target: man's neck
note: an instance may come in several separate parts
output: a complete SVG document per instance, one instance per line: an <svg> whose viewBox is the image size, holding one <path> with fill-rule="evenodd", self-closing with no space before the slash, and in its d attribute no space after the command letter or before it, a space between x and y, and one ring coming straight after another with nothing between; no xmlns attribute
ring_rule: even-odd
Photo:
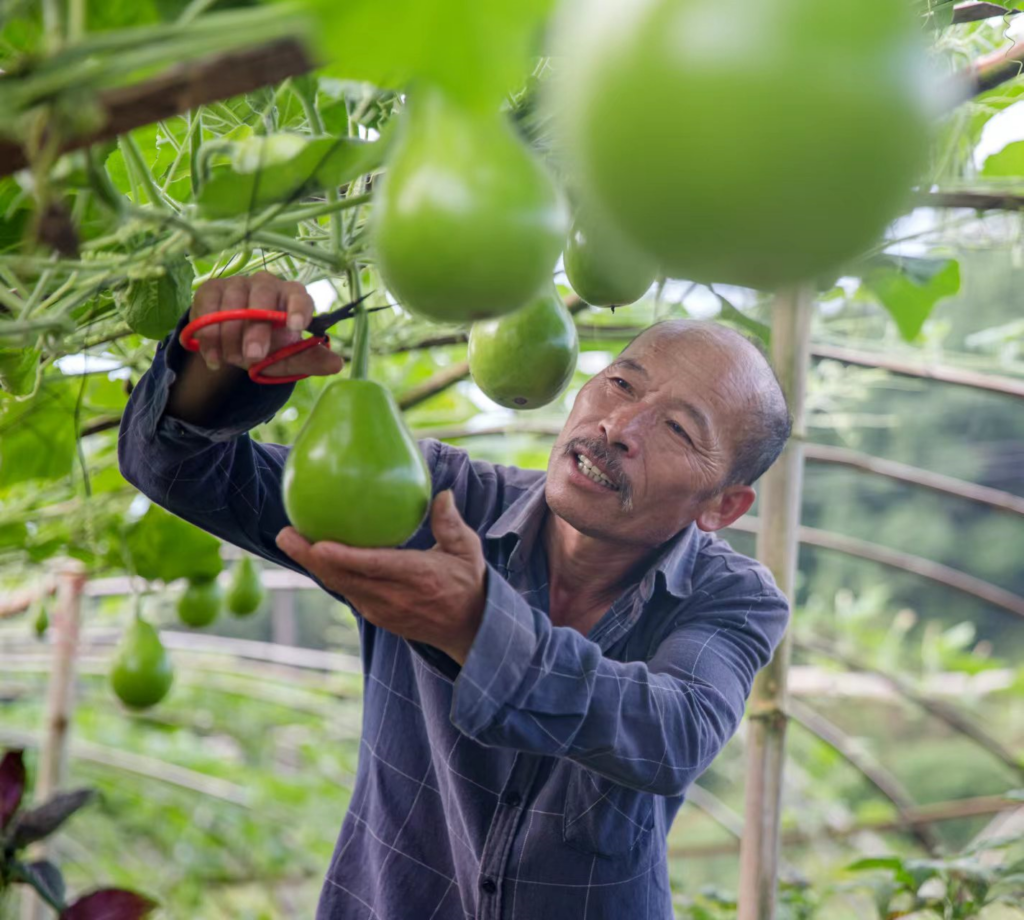
<svg viewBox="0 0 1024 920"><path fill-rule="evenodd" d="M641 577L655 550L651 548L625 545L590 537L581 533L549 510L545 518L542 535L549 575L549 613L552 623L557 626L573 626L585 635L622 592Z"/></svg>

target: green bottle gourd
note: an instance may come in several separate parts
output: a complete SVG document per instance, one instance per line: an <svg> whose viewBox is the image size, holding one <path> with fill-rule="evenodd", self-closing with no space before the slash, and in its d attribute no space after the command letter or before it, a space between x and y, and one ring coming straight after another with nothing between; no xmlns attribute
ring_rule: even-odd
<svg viewBox="0 0 1024 920"><path fill-rule="evenodd" d="M221 609L223 598L220 587L215 578L191 580L178 600L177 611L182 622L193 628L205 627L214 621Z"/></svg>
<svg viewBox="0 0 1024 920"><path fill-rule="evenodd" d="M628 305L637 301L650 289L656 278L657 272L655 264L649 257L631 245L608 224L588 215L576 214L564 252L564 269L570 285L583 301L592 306L605 307Z"/></svg>
<svg viewBox="0 0 1024 920"><path fill-rule="evenodd" d="M45 598L41 595L37 600L35 604L35 614L32 621L34 632L37 638L42 639L49 627L49 617Z"/></svg>
<svg viewBox="0 0 1024 920"><path fill-rule="evenodd" d="M110 677L113 691L125 705L133 709L142 709L150 707L161 701L167 695L173 681L173 670L171 662L155 628L140 618L135 618L127 628L118 647Z"/></svg>
<svg viewBox="0 0 1024 920"><path fill-rule="evenodd" d="M469 337L469 367L474 381L488 397L502 406L513 409L536 409L548 404L564 392L575 372L578 355L578 338L575 325L555 287L551 288L529 305L505 317L474 324Z"/></svg>
<svg viewBox="0 0 1024 920"><path fill-rule="evenodd" d="M226 595L226 605L230 612L237 616L246 616L255 612L262 604L265 596L265 592L262 585L258 568L250 556L243 556L234 567L231 582Z"/></svg>
<svg viewBox="0 0 1024 920"><path fill-rule="evenodd" d="M334 380L323 391L288 456L284 468L282 484L284 504L289 518L299 533L312 542L327 540L359 547L392 547L404 543L424 521L431 497L430 471L389 390L375 382L362 379Z"/></svg>
<svg viewBox="0 0 1024 920"><path fill-rule="evenodd" d="M566 204L543 164L523 142L502 113L466 109L434 88L418 87L412 91L382 183L376 191L371 226L378 268L388 290L409 310L435 322L464 322L506 314L526 304L552 276L569 225Z"/></svg>
<svg viewBox="0 0 1024 920"><path fill-rule="evenodd" d="M861 255L910 204L912 186L926 178L934 115L942 111L942 80L929 63L918 5L904 0L857 0L851 3L804 0L741 0L737 4L691 0L570 0L554 34L552 53L572 62L550 85L551 119L560 137L560 154L576 185L633 244L647 252L668 277L772 289L813 279ZM625 114L630 130L619 128Z"/></svg>

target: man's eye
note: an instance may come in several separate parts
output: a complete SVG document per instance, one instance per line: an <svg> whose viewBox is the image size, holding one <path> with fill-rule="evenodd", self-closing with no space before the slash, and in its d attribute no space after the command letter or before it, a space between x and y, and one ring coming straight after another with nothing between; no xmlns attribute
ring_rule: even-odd
<svg viewBox="0 0 1024 920"><path fill-rule="evenodd" d="M685 429L675 421L669 419L668 424L673 432L682 437L689 443L692 444L692 441Z"/></svg>
<svg viewBox="0 0 1024 920"><path fill-rule="evenodd" d="M631 389L629 384L623 378L613 377L612 382L619 388L627 391Z"/></svg>

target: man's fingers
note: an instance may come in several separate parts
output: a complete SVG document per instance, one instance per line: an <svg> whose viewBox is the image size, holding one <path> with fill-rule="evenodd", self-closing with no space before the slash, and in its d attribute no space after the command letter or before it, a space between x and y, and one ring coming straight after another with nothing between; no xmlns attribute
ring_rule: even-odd
<svg viewBox="0 0 1024 920"><path fill-rule="evenodd" d="M302 331L308 326L313 316L314 306L312 298L302 284L298 282L290 282L285 285L284 296L288 317L287 328L293 331Z"/></svg>
<svg viewBox="0 0 1024 920"><path fill-rule="evenodd" d="M479 537L464 521L455 503L453 491L445 490L435 498L431 510L431 529L436 541L436 549L458 556L468 555L479 550L480 546Z"/></svg>
<svg viewBox="0 0 1024 920"><path fill-rule="evenodd" d="M316 376L328 376L339 373L344 365L343 359L325 346L318 346L266 368L263 373L269 376L289 376L299 374L310 374Z"/></svg>
<svg viewBox="0 0 1024 920"><path fill-rule="evenodd" d="M245 323L242 335L242 354L247 368L265 357L269 352L273 327L267 322L250 321ZM275 279L265 280L261 278L254 280L249 293L248 308L273 311L279 310L282 300L280 283Z"/></svg>
<svg viewBox="0 0 1024 920"><path fill-rule="evenodd" d="M371 549L352 547L328 541L323 541L312 545L311 556L325 568L342 574L346 572L369 579L402 582L414 581L422 565L414 551L389 549Z"/></svg>
<svg viewBox="0 0 1024 920"><path fill-rule="evenodd" d="M190 313L190 319L196 319L220 309L223 285L219 280L211 280L200 286L195 295ZM219 369L223 354L221 346L221 331L218 323L200 330L195 337L200 347L200 353L209 368L215 371Z"/></svg>
<svg viewBox="0 0 1024 920"><path fill-rule="evenodd" d="M289 526L282 529L276 537L277 546L287 555L308 570L310 570L311 554L312 545L293 527Z"/></svg>
<svg viewBox="0 0 1024 920"><path fill-rule="evenodd" d="M245 324L241 321L235 320L219 324L221 332L221 345L225 362L244 368L242 350L242 331ZM242 275L227 280L221 300L221 310L235 310L244 309L249 306L250 280Z"/></svg>

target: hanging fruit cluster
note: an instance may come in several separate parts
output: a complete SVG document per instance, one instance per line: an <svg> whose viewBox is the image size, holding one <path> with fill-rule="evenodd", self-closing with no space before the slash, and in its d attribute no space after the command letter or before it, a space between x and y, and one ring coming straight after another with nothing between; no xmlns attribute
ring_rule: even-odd
<svg viewBox="0 0 1024 920"><path fill-rule="evenodd" d="M540 105L552 126L557 178L500 109L498 66L502 40L484 13L435 0L431 15L452 15L481 44L460 57L433 58L410 30L406 57L341 61L334 71L349 78L395 77L407 91L406 104L375 191L369 227L376 267L387 291L412 314L436 322L470 324L469 371L484 394L508 409L533 410L557 400L571 382L579 352L574 324L551 280L561 252L570 286L590 306L622 306L640 299L662 277L770 288L813 279L861 253L899 212L926 158L931 127L928 65L908 0L859 0L855 5L788 0L744 0L731 4L685 0L564 0L556 14L550 51L556 73ZM391 547L407 540L424 520L431 490L422 457L388 393L363 379L335 382L324 391L285 464L284 497L290 519L308 539ZM356 30L375 21L372 5L358 3L347 12L319 5L324 23ZM355 377L366 377L366 336L357 340Z"/></svg>

